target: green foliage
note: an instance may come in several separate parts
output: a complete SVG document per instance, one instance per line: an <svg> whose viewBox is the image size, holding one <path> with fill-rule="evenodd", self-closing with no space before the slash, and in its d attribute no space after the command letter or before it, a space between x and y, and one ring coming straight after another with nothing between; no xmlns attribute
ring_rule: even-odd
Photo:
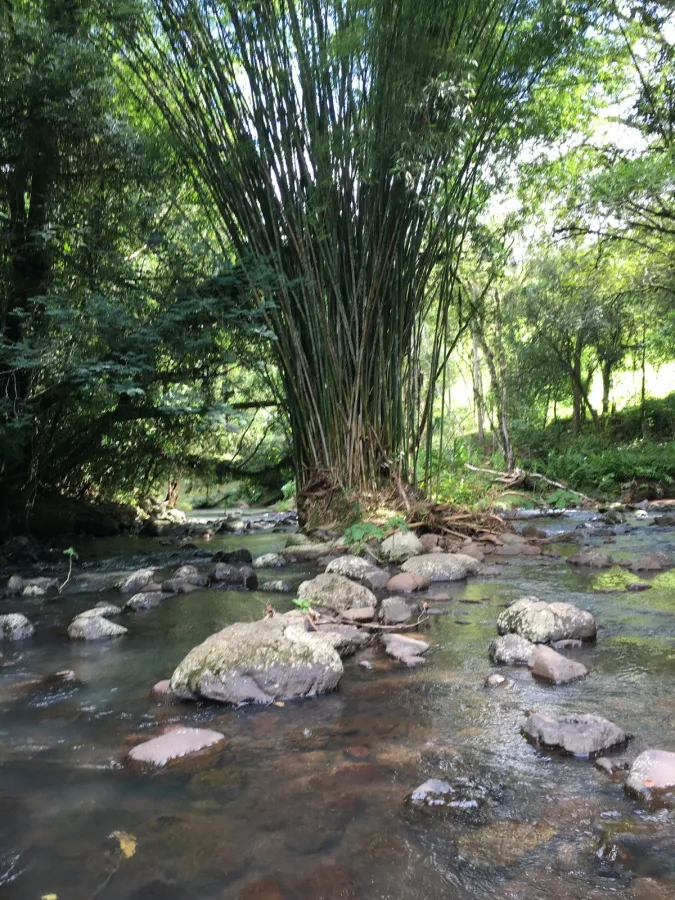
<svg viewBox="0 0 675 900"><path fill-rule="evenodd" d="M312 607L310 601L306 599L294 598L292 602L298 608L303 612L308 613L311 611Z"/></svg>
<svg viewBox="0 0 675 900"><path fill-rule="evenodd" d="M347 528L344 532L345 545L355 553L359 555L370 540L381 541L395 531L407 532L409 528L406 519L401 516L392 516L382 526L368 521L355 523Z"/></svg>

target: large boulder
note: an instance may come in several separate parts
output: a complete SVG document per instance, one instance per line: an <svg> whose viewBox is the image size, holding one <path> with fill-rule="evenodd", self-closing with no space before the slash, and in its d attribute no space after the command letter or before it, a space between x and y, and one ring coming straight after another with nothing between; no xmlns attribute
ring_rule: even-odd
<svg viewBox="0 0 675 900"><path fill-rule="evenodd" d="M402 571L427 578L433 582L449 582L462 580L471 574L476 574L480 569L480 565L477 560L463 554L435 553L410 558L402 566Z"/></svg>
<svg viewBox="0 0 675 900"><path fill-rule="evenodd" d="M149 585L154 583L154 569L148 568L142 568L129 575L120 585L120 592L132 595L144 590L147 590Z"/></svg>
<svg viewBox="0 0 675 900"><path fill-rule="evenodd" d="M326 569L328 574L338 574L360 583L372 590L382 589L387 586L390 574L362 557L348 555L331 560Z"/></svg>
<svg viewBox="0 0 675 900"><path fill-rule="evenodd" d="M648 749L639 755L631 766L625 786L625 790L630 794L638 798L651 799L656 796L675 795L675 753L658 749Z"/></svg>
<svg viewBox="0 0 675 900"><path fill-rule="evenodd" d="M22 614L15 613L0 615L0 640L9 641L21 640L33 637L35 631L34 627L27 618Z"/></svg>
<svg viewBox="0 0 675 900"><path fill-rule="evenodd" d="M539 644L534 651L529 661L528 665L532 675L557 685L570 683L584 678L589 674L589 670L581 663L570 659L548 646Z"/></svg>
<svg viewBox="0 0 675 900"><path fill-rule="evenodd" d="M514 602L499 615L497 623L499 634L515 633L535 643L545 643L567 639L592 640L596 635L596 624L592 615L571 604L560 602L544 602L535 597L525 597Z"/></svg>
<svg viewBox="0 0 675 900"><path fill-rule="evenodd" d="M523 734L537 746L543 749L552 749L559 750L571 755L584 757L593 756L624 745L628 739L627 735L615 724L602 717L589 714L562 716L535 713L529 716L523 728Z"/></svg>
<svg viewBox="0 0 675 900"><path fill-rule="evenodd" d="M103 616L86 616L82 615L75 618L68 628L68 635L71 640L105 640L122 636L128 633L128 629L115 623L111 622Z"/></svg>
<svg viewBox="0 0 675 900"><path fill-rule="evenodd" d="M410 532L402 532L396 531L382 542L380 550L383 558L392 563L399 563L404 562L412 557L420 555L424 553L424 546L414 533Z"/></svg>
<svg viewBox="0 0 675 900"><path fill-rule="evenodd" d="M536 646L532 642L516 634L506 634L491 640L488 651L490 660L495 664L514 666L527 666Z"/></svg>
<svg viewBox="0 0 675 900"><path fill-rule="evenodd" d="M264 703L324 693L335 689L343 673L342 661L329 640L316 632L308 632L295 617L277 616L250 623L236 623L212 635L188 653L171 676L171 690L181 699L203 698L236 705L247 703Z"/></svg>
<svg viewBox="0 0 675 900"><path fill-rule="evenodd" d="M228 563L221 562L216 564L209 576L209 581L212 585L220 587L227 586L244 587L251 590L255 590L258 585L258 577L254 570L249 566L235 566Z"/></svg>
<svg viewBox="0 0 675 900"><path fill-rule="evenodd" d="M298 590L298 597L318 607L338 613L353 607L376 606L376 596L367 588L341 575L330 573L323 573L311 580L301 583Z"/></svg>
<svg viewBox="0 0 675 900"><path fill-rule="evenodd" d="M128 759L133 762L149 765L160 768L175 760L198 752L224 741L224 735L217 731L201 728L177 727L160 736L135 746L128 754Z"/></svg>

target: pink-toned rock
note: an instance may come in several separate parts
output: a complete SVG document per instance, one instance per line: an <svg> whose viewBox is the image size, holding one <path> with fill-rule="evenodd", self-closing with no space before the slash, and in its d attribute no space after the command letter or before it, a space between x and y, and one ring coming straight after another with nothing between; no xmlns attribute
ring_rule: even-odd
<svg viewBox="0 0 675 900"><path fill-rule="evenodd" d="M174 760L193 754L224 741L224 735L219 732L208 729L202 729L183 727L179 727L151 740L136 746L128 754L128 759L134 762L143 763L157 767L162 767Z"/></svg>
<svg viewBox="0 0 675 900"><path fill-rule="evenodd" d="M343 618L355 623L371 622L375 617L376 607L363 607L345 610L342 614Z"/></svg>
<svg viewBox="0 0 675 900"><path fill-rule="evenodd" d="M151 698L164 701L174 699L174 695L171 689L169 678L156 683L151 690Z"/></svg>
<svg viewBox="0 0 675 900"><path fill-rule="evenodd" d="M429 587L431 582L427 577L411 573L401 572L390 579L387 585L387 590L392 593L410 593L416 591L423 590Z"/></svg>

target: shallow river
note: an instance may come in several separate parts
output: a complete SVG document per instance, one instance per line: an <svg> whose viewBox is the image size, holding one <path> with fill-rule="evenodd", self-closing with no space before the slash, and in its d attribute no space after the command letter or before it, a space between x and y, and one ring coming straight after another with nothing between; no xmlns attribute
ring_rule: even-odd
<svg viewBox="0 0 675 900"><path fill-rule="evenodd" d="M413 671L398 666L377 651L369 651L371 671L348 659L339 691L329 696L263 708L228 709L204 704L163 705L148 698L151 685L169 675L190 647L231 622L260 618L270 594L208 591L172 598L157 609L127 616L128 636L109 643L70 643L65 630L75 614L102 600L121 602L118 590L93 590L146 563L169 571L184 562L197 562L194 551L166 549L155 540L126 538L83 545L78 580L54 601L2 600L3 612L24 611L37 627L33 641L3 646L0 664L0 897L12 900L55 897L59 900L212 900L482 900L598 900L609 897L644 900L675 897L675 813L643 809L589 761L542 755L519 734L526 711L550 709L604 714L634 736L625 754L629 759L648 746L675 750L675 591L666 584L638 594L597 594L592 591L593 573L577 574L563 559L510 560L498 577L449 586L451 600L425 628L433 644L425 667ZM501 606L523 594L569 601L591 610L600 624L597 644L573 653L593 670L587 680L563 688L545 688L523 670L508 670L515 686L503 691L482 686L491 669L486 653ZM174 723L212 727L226 734L225 748L152 775L131 770L121 763L128 749ZM477 810L433 813L408 806L406 796L429 776L468 781L468 789L485 800ZM656 548L675 553L675 530L638 525L618 528L611 554L632 557ZM282 548L286 535L269 533L212 540L207 550L247 546L254 555ZM62 669L74 669L83 686L54 693L35 687L34 679ZM596 850L619 833L619 860L598 860ZM299 582L315 570L293 566L280 576ZM579 519L547 523L554 529L574 528ZM291 600L273 594L277 610L291 608ZM603 546L600 536L585 543Z"/></svg>

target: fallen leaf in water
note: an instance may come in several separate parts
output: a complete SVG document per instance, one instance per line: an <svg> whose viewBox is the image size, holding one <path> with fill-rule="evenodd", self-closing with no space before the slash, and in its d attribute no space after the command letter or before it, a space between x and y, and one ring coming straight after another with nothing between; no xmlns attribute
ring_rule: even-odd
<svg viewBox="0 0 675 900"><path fill-rule="evenodd" d="M42 895L41 900L58 900L58 896L54 893L52 893L48 894Z"/></svg>
<svg viewBox="0 0 675 900"><path fill-rule="evenodd" d="M115 839L118 841L122 853L125 858L130 858L135 854L137 846L137 838L132 834L120 831L115 831L109 837Z"/></svg>
<svg viewBox="0 0 675 900"><path fill-rule="evenodd" d="M278 707L284 707L285 705L286 704L282 701L274 701L274 705Z"/></svg>
<svg viewBox="0 0 675 900"><path fill-rule="evenodd" d="M644 784L645 788L650 788L654 787L654 781L650 779L645 779Z"/></svg>

